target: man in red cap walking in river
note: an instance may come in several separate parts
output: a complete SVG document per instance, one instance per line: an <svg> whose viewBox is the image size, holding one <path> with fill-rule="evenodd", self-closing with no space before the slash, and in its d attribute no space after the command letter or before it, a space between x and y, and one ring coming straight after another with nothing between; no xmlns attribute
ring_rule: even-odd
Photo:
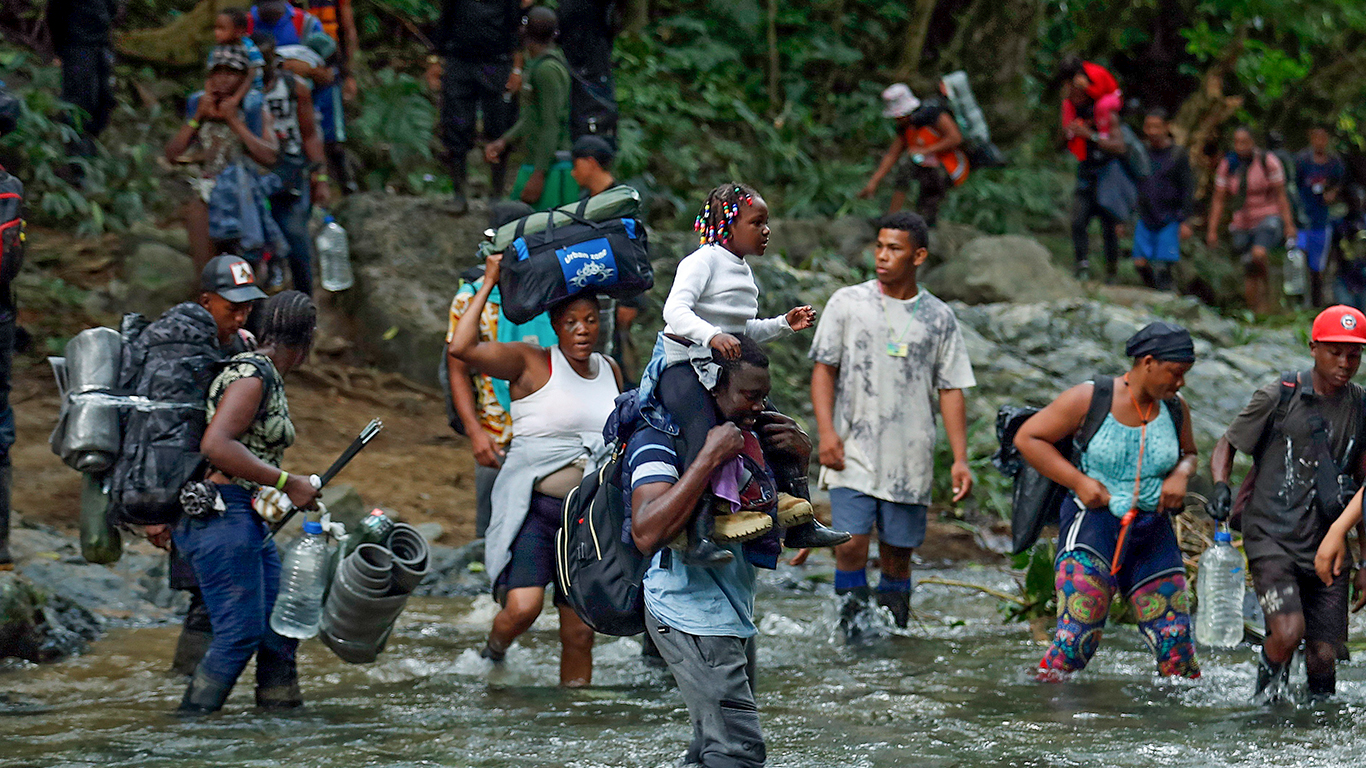
<svg viewBox="0 0 1366 768"><path fill-rule="evenodd" d="M1349 577L1344 571L1326 586L1315 573L1314 562L1319 545L1366 475L1366 416L1363 412L1363 388L1350 382L1358 370L1366 337L1366 315L1354 308L1340 305L1322 311L1312 325L1310 349L1314 364L1309 371L1287 373L1257 391L1217 444L1211 462L1216 487L1208 508L1217 521L1239 514L1253 585L1266 617L1266 638L1260 660L1255 701L1274 701L1282 696L1292 656L1303 639L1310 698L1326 697L1335 693L1335 662L1346 648ZM1234 505L1229 479L1237 451L1249 454L1254 462ZM1358 609L1366 600L1366 571L1357 571ZM1366 538L1362 538L1362 557L1366 560Z"/></svg>

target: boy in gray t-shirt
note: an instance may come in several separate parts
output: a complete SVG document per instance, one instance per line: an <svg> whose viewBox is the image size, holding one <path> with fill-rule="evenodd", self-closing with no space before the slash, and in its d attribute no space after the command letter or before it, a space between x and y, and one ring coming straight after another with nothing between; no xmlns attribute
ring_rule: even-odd
<svg viewBox="0 0 1366 768"><path fill-rule="evenodd" d="M815 363L810 390L820 438L821 485L830 489L834 527L853 533L853 540L836 548L836 592L846 597L841 620L846 628L872 597L865 572L872 528L878 528L881 570L877 601L890 609L898 626L905 627L909 616L910 558L913 549L923 543L932 481L936 394L954 456L952 475L956 502L969 494L974 480L967 464L965 399L962 390L976 384L956 317L944 302L918 287L915 273L927 256L927 226L919 215L902 211L882 219L876 245L877 279L838 290L830 299L819 322L809 356Z"/></svg>

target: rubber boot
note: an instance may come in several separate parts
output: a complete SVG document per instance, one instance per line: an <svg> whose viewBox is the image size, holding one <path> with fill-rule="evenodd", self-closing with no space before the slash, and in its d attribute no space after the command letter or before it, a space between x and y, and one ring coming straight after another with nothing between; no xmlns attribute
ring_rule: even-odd
<svg viewBox="0 0 1366 768"><path fill-rule="evenodd" d="M466 161L462 156L451 160L450 165L450 173L453 186L453 193L452 212L456 215L463 215L468 212L468 201L466 193L467 185L467 174Z"/></svg>
<svg viewBox="0 0 1366 768"><path fill-rule="evenodd" d="M256 704L257 708L267 710L279 710L296 709L303 706L302 696L297 681L285 684L268 686L258 686L255 693Z"/></svg>
<svg viewBox="0 0 1366 768"><path fill-rule="evenodd" d="M808 521L788 528L784 538L784 546L796 549L833 547L848 541L853 537L849 533L835 530L824 525L813 517ZM810 502L809 480L804 468L795 466L791 462L775 459L769 463L774 473L775 483L779 491Z"/></svg>
<svg viewBox="0 0 1366 768"><path fill-rule="evenodd" d="M1323 701L1334 696L1336 689L1336 675L1335 671L1324 674L1307 676L1307 695L1309 702Z"/></svg>
<svg viewBox="0 0 1366 768"><path fill-rule="evenodd" d="M505 152L503 158L491 165L491 184L490 199L495 200L503 198L506 193L508 162Z"/></svg>
<svg viewBox="0 0 1366 768"><path fill-rule="evenodd" d="M689 525L687 547L680 555L686 565L705 567L719 567L730 563L734 558L733 552L721 547L712 539L713 523L712 496L705 493L703 499L699 504Z"/></svg>
<svg viewBox="0 0 1366 768"><path fill-rule="evenodd" d="M9 540L11 511L10 507L11 493L12 469L7 453L0 461L0 570L11 570L13 561L9 548Z"/></svg>
<svg viewBox="0 0 1366 768"><path fill-rule="evenodd" d="M1263 649L1258 662L1258 675L1256 687L1252 701L1256 704L1268 704L1280 701L1288 684L1289 662L1278 664L1272 662Z"/></svg>
<svg viewBox="0 0 1366 768"><path fill-rule="evenodd" d="M908 626L910 611L910 592L878 591L876 599L879 605L887 609L891 614L896 627L904 629Z"/></svg>
<svg viewBox="0 0 1366 768"><path fill-rule="evenodd" d="M496 664L501 664L504 660L508 648L497 649L494 645L492 638L490 638L480 653L480 657L488 660Z"/></svg>
<svg viewBox="0 0 1366 768"><path fill-rule="evenodd" d="M171 669L173 673L187 677L193 675L212 641L212 627L207 608L198 590L192 590L191 599L183 624L182 632L178 640Z"/></svg>
<svg viewBox="0 0 1366 768"><path fill-rule="evenodd" d="M196 671L191 680L176 714L183 716L200 716L210 714L221 709L232 689L232 685L219 683L211 679L201 671Z"/></svg>
<svg viewBox="0 0 1366 768"><path fill-rule="evenodd" d="M863 627L859 618L870 606L873 592L869 586L865 585L850 589L836 591L839 598L839 627L846 640L856 640L863 632Z"/></svg>

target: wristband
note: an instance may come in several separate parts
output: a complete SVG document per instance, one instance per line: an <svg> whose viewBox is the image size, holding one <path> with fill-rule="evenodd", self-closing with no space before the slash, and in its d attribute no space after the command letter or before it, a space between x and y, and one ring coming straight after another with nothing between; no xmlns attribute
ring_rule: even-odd
<svg viewBox="0 0 1366 768"><path fill-rule="evenodd" d="M199 120L195 118L191 118L187 123L187 125L196 131L199 130L201 124Z"/></svg>
<svg viewBox="0 0 1366 768"><path fill-rule="evenodd" d="M432 65L440 63L440 57L436 55L429 55L427 58L427 63Z"/></svg>
<svg viewBox="0 0 1366 768"><path fill-rule="evenodd" d="M280 475L274 486L278 491L283 491L289 476L288 472L281 470Z"/></svg>
<svg viewBox="0 0 1366 768"><path fill-rule="evenodd" d="M513 75L521 75L523 72L522 68L518 67L513 67L511 71Z"/></svg>
<svg viewBox="0 0 1366 768"><path fill-rule="evenodd" d="M318 174L312 178L314 182L321 182L325 183L330 181L330 177L324 173L322 174Z"/></svg>

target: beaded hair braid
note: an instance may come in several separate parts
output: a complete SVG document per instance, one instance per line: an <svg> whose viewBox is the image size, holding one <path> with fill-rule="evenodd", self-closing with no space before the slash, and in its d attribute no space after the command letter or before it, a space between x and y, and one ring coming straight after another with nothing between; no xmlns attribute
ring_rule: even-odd
<svg viewBox="0 0 1366 768"><path fill-rule="evenodd" d="M731 241L731 227L742 205L748 206L753 204L757 192L749 186L734 182L729 182L718 187L710 192L704 205L695 222L694 229L699 235L699 245L713 244L726 245Z"/></svg>

